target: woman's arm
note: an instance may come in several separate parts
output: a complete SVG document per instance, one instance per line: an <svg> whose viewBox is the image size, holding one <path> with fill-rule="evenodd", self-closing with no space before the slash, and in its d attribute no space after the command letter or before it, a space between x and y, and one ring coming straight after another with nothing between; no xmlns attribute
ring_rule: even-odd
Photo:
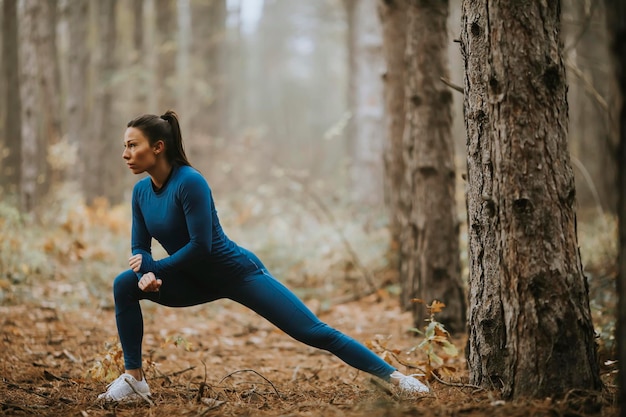
<svg viewBox="0 0 626 417"><path fill-rule="evenodd" d="M210 255L212 247L212 230L213 208L211 192L206 180L198 173L187 176L180 187L178 196L182 206L190 239L188 243L170 256L157 261L153 260L150 254L142 254L143 257L139 273L153 272L157 275L179 269L191 262L206 256Z"/></svg>
<svg viewBox="0 0 626 417"><path fill-rule="evenodd" d="M144 258L148 258L152 259L151 252L151 247L152 237L148 231L145 222L138 200L137 193L137 188L133 189L132 202L132 218L131 241L131 250L133 255L140 255ZM139 272L136 272L138 279L141 279L143 273Z"/></svg>

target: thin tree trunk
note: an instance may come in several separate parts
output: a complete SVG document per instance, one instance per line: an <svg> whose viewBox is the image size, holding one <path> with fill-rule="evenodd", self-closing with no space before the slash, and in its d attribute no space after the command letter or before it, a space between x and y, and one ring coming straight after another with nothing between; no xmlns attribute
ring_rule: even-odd
<svg viewBox="0 0 626 417"><path fill-rule="evenodd" d="M560 40L560 2L488 2L484 0L464 0L461 44L465 63L465 116L468 139L468 211L470 282L470 304L468 360L471 384L500 389L505 398L561 396L572 389L598 389L601 385L586 279L583 274L577 242L574 179L567 146L567 85Z"/></svg>
<svg viewBox="0 0 626 417"><path fill-rule="evenodd" d="M384 202L384 179L383 154L385 132L384 127L384 110L382 77L384 65L384 59L382 51L382 29L376 12L377 0L363 0L354 2L346 1L349 27L348 31L349 37L348 43L350 64L349 73L351 80L349 88L349 103L352 116L350 123L351 147L349 154L351 158L351 186L355 202L365 204L371 207L381 207Z"/></svg>
<svg viewBox="0 0 626 417"><path fill-rule="evenodd" d="M4 146L6 154L0 155L0 185L5 193L13 195L18 194L21 177L21 157L22 153L21 146L21 105L18 60L18 39L17 0L3 0L2 41L2 68L5 85L5 94L3 98L5 103L4 122L5 131Z"/></svg>
<svg viewBox="0 0 626 417"><path fill-rule="evenodd" d="M463 332L465 328L465 298L460 276L459 232L455 196L455 174L454 145L451 134L452 116L452 94L449 88L440 81L441 76L447 78L448 68L447 55L448 39L447 28L448 2L441 0L424 1L410 0L408 8L409 19L406 58L408 67L406 81L407 85L405 106L406 118L402 150L405 164L405 180L401 185L401 196L404 212L401 218L400 263L401 280L405 302L414 298L423 299L427 304L437 299L448 306L436 317L451 332ZM429 314L424 305L415 304L413 309L415 326L421 328Z"/></svg>
<svg viewBox="0 0 626 417"><path fill-rule="evenodd" d="M176 56L177 46L176 42L177 26L177 12L175 0L154 0L154 6L156 10L156 26L155 30L156 40L156 46L158 53L156 65L156 73L157 95L156 102L158 109L158 114L162 114L168 109L174 108L176 104Z"/></svg>
<svg viewBox="0 0 626 417"><path fill-rule="evenodd" d="M619 106L618 118L619 132L619 146L615 164L618 168L618 212L619 226L617 290L618 294L617 340L619 369L618 380L619 392L618 396L621 408L621 417L626 417L626 165L623 161L626 161L626 6L623 2L607 0L607 17L610 34L610 41L614 64L614 72L617 78L619 90L621 98Z"/></svg>
<svg viewBox="0 0 626 417"><path fill-rule="evenodd" d="M75 162L68 172L68 177L71 181L79 183L85 172L86 167L84 161L90 147L87 138L86 116L87 112L87 70L90 56L87 46L89 15L89 0L73 0L66 10L68 22L69 42L67 69L68 75L66 107L67 133L67 140L77 157Z"/></svg>
<svg viewBox="0 0 626 417"><path fill-rule="evenodd" d="M60 73L56 40L57 10L57 0L48 0L40 3L41 9L41 17L38 21L38 28L40 41L38 53L43 64L40 70L42 98L42 104L43 134L40 154L42 171L45 170L45 182L43 185L42 194L46 193L53 185L61 180L60 166L54 166L54 161L50 161L48 157L48 151L60 142L62 136L60 78Z"/></svg>
<svg viewBox="0 0 626 417"><path fill-rule="evenodd" d="M19 4L18 12L19 30L20 76L21 118L21 136L22 140L21 155L21 180L20 195L21 209L27 213L32 213L38 202L37 188L39 172L38 134L39 128L38 118L39 108L39 91L38 87L39 79L38 69L40 66L38 54L37 22L41 13L41 5L38 0L22 0Z"/></svg>
<svg viewBox="0 0 626 417"><path fill-rule="evenodd" d="M385 114L387 133L384 156L385 180L385 198L389 207L388 211L390 215L391 247L397 249L400 239L401 224L400 217L404 211L401 203L400 194L401 184L403 183L405 170L402 151L402 142L404 127L405 111L404 107L406 63L405 58L407 27L407 5L406 0L380 0L378 8L382 25L383 41L386 65L386 70L383 77L384 83ZM403 307L408 308L408 300L404 300Z"/></svg>
<svg viewBox="0 0 626 417"><path fill-rule="evenodd" d="M116 142L110 137L113 129L111 117L112 101L112 80L116 66L115 54L116 36L116 16L115 12L116 0L101 0L97 3L98 29L98 45L95 51L96 84L95 86L93 120L93 131L90 141L90 146L86 153L85 158L88 162L87 166L88 172L85 173L85 189L88 202L92 202L97 197L107 197L114 202L119 201L121 192L117 179L121 172L119 160L120 154L117 147L113 146Z"/></svg>

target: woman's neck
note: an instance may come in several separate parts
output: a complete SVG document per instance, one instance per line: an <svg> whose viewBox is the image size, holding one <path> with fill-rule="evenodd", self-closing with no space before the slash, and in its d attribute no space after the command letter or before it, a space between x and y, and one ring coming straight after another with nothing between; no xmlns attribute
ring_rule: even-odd
<svg viewBox="0 0 626 417"><path fill-rule="evenodd" d="M164 159L160 159L150 171L148 172L155 187L158 189L162 188L164 184L167 180L173 168L172 164Z"/></svg>

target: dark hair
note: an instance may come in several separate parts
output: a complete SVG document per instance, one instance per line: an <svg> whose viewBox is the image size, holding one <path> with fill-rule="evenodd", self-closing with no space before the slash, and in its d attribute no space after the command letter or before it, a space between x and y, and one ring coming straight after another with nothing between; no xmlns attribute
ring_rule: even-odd
<svg viewBox="0 0 626 417"><path fill-rule="evenodd" d="M127 127L132 127L140 130L148 139L151 145L153 145L160 140L164 140L166 156L169 162L180 165L191 165L188 160L184 150L183 142L177 114L172 110L167 110L163 115L159 116L151 114L146 114L139 116L128 122Z"/></svg>

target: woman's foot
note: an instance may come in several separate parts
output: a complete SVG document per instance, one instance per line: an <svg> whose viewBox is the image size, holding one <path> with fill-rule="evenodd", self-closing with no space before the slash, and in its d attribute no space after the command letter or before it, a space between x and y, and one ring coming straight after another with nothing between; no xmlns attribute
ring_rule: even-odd
<svg viewBox="0 0 626 417"><path fill-rule="evenodd" d="M124 373L107 386L107 391L99 395L97 399L102 399L106 401L118 401L137 400L141 399L141 394L145 396L150 395L150 389L144 377L139 381L134 377L128 373Z"/></svg>
<svg viewBox="0 0 626 417"><path fill-rule="evenodd" d="M394 371L390 376L390 381L395 384L399 387L401 391L412 394L415 393L427 393L430 391L428 387L415 377L419 374L409 375L405 375L398 371Z"/></svg>

